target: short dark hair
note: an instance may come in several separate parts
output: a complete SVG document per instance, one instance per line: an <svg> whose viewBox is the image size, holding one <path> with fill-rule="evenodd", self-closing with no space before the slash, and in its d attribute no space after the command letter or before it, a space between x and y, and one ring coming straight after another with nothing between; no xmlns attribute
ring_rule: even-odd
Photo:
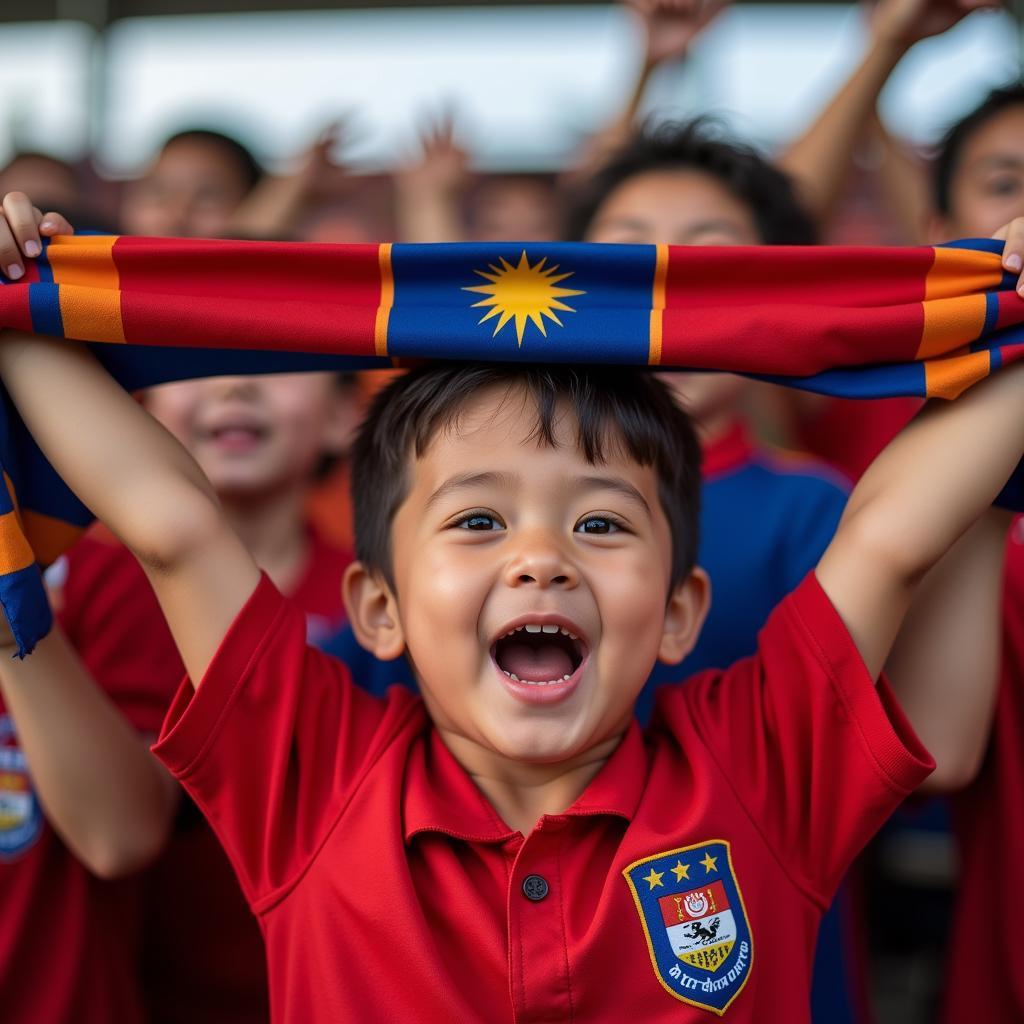
<svg viewBox="0 0 1024 1024"><path fill-rule="evenodd" d="M243 143L228 135L212 129L195 127L179 131L169 137L161 147L161 152L177 142L193 142L218 148L236 167L240 178L244 184L244 193L247 194L263 178L264 170L254 155Z"/></svg>
<svg viewBox="0 0 1024 1024"><path fill-rule="evenodd" d="M988 121L1010 107L1024 104L1024 81L1019 81L992 90L978 106L950 127L939 143L932 169L933 200L936 211L944 215L951 214L951 194L953 177L958 169L962 152L969 138Z"/></svg>
<svg viewBox="0 0 1024 1024"><path fill-rule="evenodd" d="M570 240L583 240L600 207L612 192L629 179L651 171L691 169L705 173L718 181L750 209L763 243L797 245L818 243L818 232L814 221L799 199L791 179L752 147L724 138L715 122L706 118L698 118L691 121L644 125L585 182L574 190L565 226L565 237Z"/></svg>
<svg viewBox="0 0 1024 1024"><path fill-rule="evenodd" d="M393 585L391 537L392 520L408 492L409 460L421 456L438 432L455 426L468 402L486 388L501 387L509 394L521 391L537 410L534 436L539 444L554 446L559 402L568 404L576 418L578 446L588 463L603 463L608 448L617 444L639 464L653 466L658 476L660 501L672 533L671 586L683 579L696 563L700 498L700 447L692 423L663 383L651 371L621 366L431 363L398 377L375 397L354 443L352 462L352 490L357 558L371 571L378 571Z"/></svg>

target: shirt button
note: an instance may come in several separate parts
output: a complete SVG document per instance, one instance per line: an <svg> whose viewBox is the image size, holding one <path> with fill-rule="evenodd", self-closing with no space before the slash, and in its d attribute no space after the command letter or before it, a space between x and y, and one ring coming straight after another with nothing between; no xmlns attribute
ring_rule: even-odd
<svg viewBox="0 0 1024 1024"><path fill-rule="evenodd" d="M522 884L522 890L524 895L530 900L534 902L539 902L546 898L549 892L549 886L546 880L541 876L536 874L532 874L525 877Z"/></svg>

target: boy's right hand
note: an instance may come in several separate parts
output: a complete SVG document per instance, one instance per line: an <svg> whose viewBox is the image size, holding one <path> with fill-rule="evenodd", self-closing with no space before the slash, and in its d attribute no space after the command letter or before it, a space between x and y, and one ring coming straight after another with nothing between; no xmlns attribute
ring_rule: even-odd
<svg viewBox="0 0 1024 1024"><path fill-rule="evenodd" d="M1002 264L1005 270L1019 275L1016 289L1019 295L1024 299L1024 217L1018 217L1002 227L993 234L992 239L1005 241L1002 257Z"/></svg>
<svg viewBox="0 0 1024 1024"><path fill-rule="evenodd" d="M43 214L23 192L11 192L3 197L0 219L0 270L11 280L19 280L25 273L24 257L33 258L39 256L42 250L41 238L64 234L73 234L74 229L61 214L54 212Z"/></svg>

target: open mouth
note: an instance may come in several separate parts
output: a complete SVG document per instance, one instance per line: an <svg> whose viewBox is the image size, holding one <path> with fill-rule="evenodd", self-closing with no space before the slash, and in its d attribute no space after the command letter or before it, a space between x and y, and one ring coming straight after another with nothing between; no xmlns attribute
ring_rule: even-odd
<svg viewBox="0 0 1024 1024"><path fill-rule="evenodd" d="M525 623L514 628L497 640L492 649L492 656L499 669L513 681L539 687L555 685L569 681L583 662L586 653L583 641L565 626L549 623Z"/></svg>
<svg viewBox="0 0 1024 1024"><path fill-rule="evenodd" d="M253 423L224 423L213 426L205 431L206 439L226 447L248 447L259 443L266 438L268 432L263 426Z"/></svg>

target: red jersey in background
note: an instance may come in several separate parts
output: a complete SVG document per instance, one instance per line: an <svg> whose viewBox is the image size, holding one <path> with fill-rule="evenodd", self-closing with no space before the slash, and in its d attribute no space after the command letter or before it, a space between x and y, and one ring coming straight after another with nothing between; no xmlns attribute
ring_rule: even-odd
<svg viewBox="0 0 1024 1024"><path fill-rule="evenodd" d="M989 748L979 776L968 788L953 798L953 819L961 853L961 871L951 932L947 972L947 991L942 1020L951 1024L973 1019L989 1022L1024 1021L1024 966L1021 961L1018 927L1024 919L1024 649L1024 519L1016 519L1007 547L1003 611L1003 663Z"/></svg>

